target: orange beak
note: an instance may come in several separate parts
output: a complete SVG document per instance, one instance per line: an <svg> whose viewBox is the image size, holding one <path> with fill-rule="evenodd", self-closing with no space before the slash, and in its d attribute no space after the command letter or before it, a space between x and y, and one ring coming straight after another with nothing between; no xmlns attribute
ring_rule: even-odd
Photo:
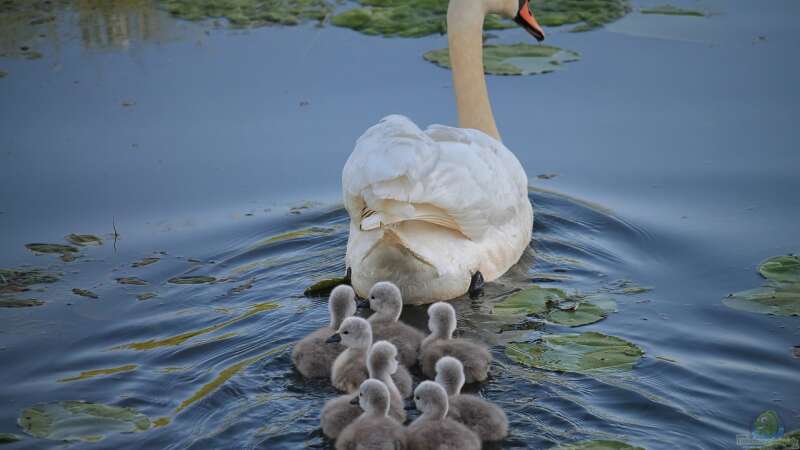
<svg viewBox="0 0 800 450"><path fill-rule="evenodd" d="M545 37L544 31L535 18L530 9L529 2L531 0L520 0L519 3L520 6L517 14L514 19L514 21L531 34L538 41L543 41Z"/></svg>

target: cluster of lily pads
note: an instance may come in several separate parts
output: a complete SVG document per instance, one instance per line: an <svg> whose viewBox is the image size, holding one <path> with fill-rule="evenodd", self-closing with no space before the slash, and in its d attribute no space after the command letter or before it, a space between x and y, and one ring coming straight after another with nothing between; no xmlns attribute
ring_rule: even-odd
<svg viewBox="0 0 800 450"><path fill-rule="evenodd" d="M724 304L735 309L764 314L788 316L800 316L800 256L791 254L782 256L771 257L760 264L757 271L764 277L765 282L761 287L731 294L723 300Z"/></svg>

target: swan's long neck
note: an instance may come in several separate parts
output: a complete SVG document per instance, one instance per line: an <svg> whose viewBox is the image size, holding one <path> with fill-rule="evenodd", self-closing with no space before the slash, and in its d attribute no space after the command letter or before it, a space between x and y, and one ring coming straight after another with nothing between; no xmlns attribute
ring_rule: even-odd
<svg viewBox="0 0 800 450"><path fill-rule="evenodd" d="M486 85L482 55L482 31L484 19L490 7L491 0L450 0L447 15L447 27L449 52L460 127L478 129L499 140L500 136L494 119Z"/></svg>

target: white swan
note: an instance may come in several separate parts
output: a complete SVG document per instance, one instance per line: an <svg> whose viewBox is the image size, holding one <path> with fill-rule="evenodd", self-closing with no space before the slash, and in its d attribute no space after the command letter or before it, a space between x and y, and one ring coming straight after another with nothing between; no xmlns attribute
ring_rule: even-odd
<svg viewBox="0 0 800 450"><path fill-rule="evenodd" d="M450 0L447 15L448 42L460 128L432 125L424 132L406 117L394 115L384 118L360 137L343 170L342 178L344 202L351 219L345 265L351 270L352 284L358 295L365 296L377 281L390 281L401 287L404 303L419 304L452 299L499 277L518 261L531 239L533 212L527 195L528 178L517 158L500 141L487 93L482 60L482 26L486 14L495 13L511 18L540 40L545 36L529 10L528 0Z"/></svg>

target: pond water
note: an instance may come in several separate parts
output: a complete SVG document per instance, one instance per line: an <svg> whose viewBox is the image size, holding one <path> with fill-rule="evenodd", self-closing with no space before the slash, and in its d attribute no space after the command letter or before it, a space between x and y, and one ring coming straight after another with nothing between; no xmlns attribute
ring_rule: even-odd
<svg viewBox="0 0 800 450"><path fill-rule="evenodd" d="M403 113L420 124L456 122L449 72L421 59L424 52L446 46L445 36L386 40L335 27L269 27L245 30L174 20L151 1L79 2L42 26L3 24L0 66L0 152L0 268L37 267L61 274L61 280L19 295L47 302L32 308L0 308L0 433L15 433L23 439L5 448L330 448L318 428L318 410L336 392L324 383L306 382L291 368L290 344L328 321L325 300L303 297L303 290L317 280L342 274L348 218L340 203L340 172L357 136L387 113ZM489 77L488 83L501 134L528 172L535 213L534 240L521 262L477 300L455 299L462 334L490 342L496 360L489 382L475 389L508 411L511 436L496 448L546 448L583 439L615 439L651 449L736 449L736 435L749 434L755 417L774 409L786 430L800 428L800 361L792 352L800 342L800 319L739 312L720 302L729 293L761 286L757 263L770 256L800 251L800 127L800 62L792 56L800 46L798 1L688 0L672 3L713 13L706 17L647 16L634 12L604 29L579 34L552 28L548 43L581 53L583 59L554 74L527 77ZM638 344L647 354L630 373L596 376L552 373L516 365L502 354L506 341L568 330L550 324L527 331L504 332L488 311L508 292L553 272L564 279L550 283L568 291L612 292L619 311L578 331L601 331ZM134 408L155 423L147 432L109 434L100 442L71 444L28 437L16 425L22 411L34 404L79 400ZM61 243L69 233L92 233L104 238L104 245L83 247L77 260L63 263L56 254L34 255L24 245L35 242ZM523 30L496 31L498 43L528 42ZM167 281L180 276L214 276L215 282L188 286ZM403 319L425 328L425 309L408 307ZM623 295L620 279L653 289ZM22 45L43 53L38 60L15 54ZM138 277L147 285L119 284L122 277ZM91 290L98 299L74 295L73 288ZM131 264L149 256L159 261L140 267Z"/></svg>

